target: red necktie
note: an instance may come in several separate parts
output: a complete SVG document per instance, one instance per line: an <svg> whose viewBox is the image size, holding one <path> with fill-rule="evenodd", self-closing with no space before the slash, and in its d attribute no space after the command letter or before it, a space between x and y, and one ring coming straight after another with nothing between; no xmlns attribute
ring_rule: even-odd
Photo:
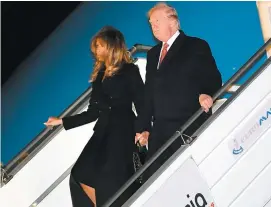
<svg viewBox="0 0 271 207"><path fill-rule="evenodd" d="M159 66L162 62L167 53L167 49L169 45L168 45L166 42L163 46L160 59L159 64Z"/></svg>

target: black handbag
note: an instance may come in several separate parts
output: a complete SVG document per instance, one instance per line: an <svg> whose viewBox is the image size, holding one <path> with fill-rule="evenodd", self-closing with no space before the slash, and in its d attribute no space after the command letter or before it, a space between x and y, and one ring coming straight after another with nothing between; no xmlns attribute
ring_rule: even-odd
<svg viewBox="0 0 271 207"><path fill-rule="evenodd" d="M137 151L133 152L133 159L134 169L136 173L144 164L146 159L147 154L147 150L146 146L141 146L139 142L140 141L137 141L136 146L136 150ZM139 182L141 185L143 182L143 174L141 174L139 178L138 177L137 182Z"/></svg>

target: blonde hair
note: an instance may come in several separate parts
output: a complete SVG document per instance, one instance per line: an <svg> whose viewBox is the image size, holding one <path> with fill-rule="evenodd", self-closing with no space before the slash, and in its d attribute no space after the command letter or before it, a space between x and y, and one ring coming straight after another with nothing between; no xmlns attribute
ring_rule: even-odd
<svg viewBox="0 0 271 207"><path fill-rule="evenodd" d="M180 29L180 23L178 17L178 15L176 9L166 4L166 3L161 2L159 3L158 3L148 11L148 17L150 20L150 17L154 11L161 10L162 10L166 13L167 17L167 18L172 19L176 21L176 28L179 29Z"/></svg>
<svg viewBox="0 0 271 207"><path fill-rule="evenodd" d="M119 69L122 63L128 63L132 62L132 61L126 47L124 37L122 33L116 29L112 27L104 27L92 38L91 45L91 50L93 54L95 60L93 72L91 76L90 82L91 82L95 81L99 72L102 68L104 64L108 66L105 71L104 78L113 76ZM98 59L96 55L96 44L98 40L102 41L105 45L107 49L107 56L105 62L103 62Z"/></svg>

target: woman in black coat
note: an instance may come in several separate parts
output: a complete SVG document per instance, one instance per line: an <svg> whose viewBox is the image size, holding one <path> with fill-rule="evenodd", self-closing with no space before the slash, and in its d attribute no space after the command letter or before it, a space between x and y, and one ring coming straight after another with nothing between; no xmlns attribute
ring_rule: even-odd
<svg viewBox="0 0 271 207"><path fill-rule="evenodd" d="M80 155L73 168L71 174L70 183L71 195L74 207L83 207L91 206L90 199L95 206L101 206L131 177L134 172L133 161L132 157L135 149L134 139L135 133L134 124L136 117L132 109L132 104L134 103L137 113L140 113L141 106L143 102L143 89L144 85L140 75L138 67L132 63L126 49L124 38L121 32L112 28L107 29L103 29L94 36L91 43L91 49L95 58L95 63L93 73L91 77L92 87L93 88L87 111L79 114L61 119L51 116L45 124L48 126L54 126L62 124L66 130L76 127L98 120L94 128L94 133Z"/></svg>

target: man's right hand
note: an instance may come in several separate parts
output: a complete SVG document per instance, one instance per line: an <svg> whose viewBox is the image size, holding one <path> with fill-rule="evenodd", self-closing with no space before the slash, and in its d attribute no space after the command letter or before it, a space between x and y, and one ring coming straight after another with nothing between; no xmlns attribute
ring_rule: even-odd
<svg viewBox="0 0 271 207"><path fill-rule="evenodd" d="M135 143L137 143L138 140L141 146L145 146L148 142L149 134L151 134L147 131L145 131L141 133L136 133L135 139Z"/></svg>

